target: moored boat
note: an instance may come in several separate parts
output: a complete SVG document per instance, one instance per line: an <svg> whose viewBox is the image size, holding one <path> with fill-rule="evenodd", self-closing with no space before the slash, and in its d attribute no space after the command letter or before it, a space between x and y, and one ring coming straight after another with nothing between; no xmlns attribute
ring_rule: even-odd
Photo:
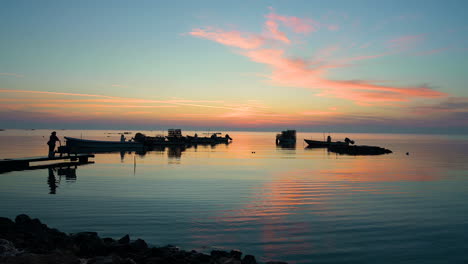
<svg viewBox="0 0 468 264"><path fill-rule="evenodd" d="M155 137L147 136L141 133L136 133L134 140L150 147L157 146L183 145L211 144L226 144L232 141L232 138L227 134L224 136L218 136L222 133L208 133L212 135L208 137L200 137L196 134L193 136L182 136L182 133L180 129L168 129L168 136L157 136Z"/></svg>
<svg viewBox="0 0 468 264"><path fill-rule="evenodd" d="M283 131L279 134L276 135L276 144L279 145L287 144L290 145L292 144L293 146L296 142L296 130L287 130Z"/></svg>
<svg viewBox="0 0 468 264"><path fill-rule="evenodd" d="M232 141L232 138L227 134L224 136L217 136L222 134L218 132L219 133L212 133L211 136L207 137L200 137L196 134L193 136L186 136L186 139L187 143L192 144L226 144Z"/></svg>
<svg viewBox="0 0 468 264"><path fill-rule="evenodd" d="M344 144L342 145L331 145L328 147L328 151L340 154L353 155L376 155L389 154L393 152L391 150L376 146L354 145L353 146Z"/></svg>
<svg viewBox="0 0 468 264"><path fill-rule="evenodd" d="M349 145L345 142L337 141L336 142L326 141L320 141L316 140L304 139L304 141L309 145L306 147L313 148L326 148L333 145L334 146Z"/></svg>
<svg viewBox="0 0 468 264"><path fill-rule="evenodd" d="M66 146L70 148L91 149L102 149L106 150L109 149L114 149L116 150L132 148L136 149L139 148L143 148L143 144L139 142L121 141L107 141L95 140L81 139L69 137L65 137L66 141Z"/></svg>

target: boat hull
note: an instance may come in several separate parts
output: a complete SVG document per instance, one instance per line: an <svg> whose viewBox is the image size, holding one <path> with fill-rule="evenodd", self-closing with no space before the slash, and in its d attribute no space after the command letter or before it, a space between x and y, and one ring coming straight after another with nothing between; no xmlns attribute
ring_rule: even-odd
<svg viewBox="0 0 468 264"><path fill-rule="evenodd" d="M329 146L330 144L330 142L323 141L319 141L313 140L304 139L304 140L308 145L308 147L313 148L325 148Z"/></svg>
<svg viewBox="0 0 468 264"><path fill-rule="evenodd" d="M389 154L393 152L391 150L376 146L369 146L361 145L363 146L356 145L352 146L348 145L332 145L327 149L331 152L338 153L336 154L355 155L376 155Z"/></svg>
<svg viewBox="0 0 468 264"><path fill-rule="evenodd" d="M143 148L143 143L133 142L110 141L89 140L73 138L69 137L65 137L67 147L72 148L88 149L111 150L134 149L139 149Z"/></svg>

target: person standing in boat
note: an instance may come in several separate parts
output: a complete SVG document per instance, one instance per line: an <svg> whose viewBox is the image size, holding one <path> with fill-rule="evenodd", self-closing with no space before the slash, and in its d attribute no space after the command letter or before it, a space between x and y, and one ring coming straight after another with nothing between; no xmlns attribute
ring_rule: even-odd
<svg viewBox="0 0 468 264"><path fill-rule="evenodd" d="M126 139L124 135L122 133L120 140L120 142L125 142Z"/></svg>
<svg viewBox="0 0 468 264"><path fill-rule="evenodd" d="M50 138L47 144L49 147L49 155L48 153L49 158L55 157L54 156L54 152L57 140L61 146L61 142L60 139L56 136L56 132L54 131L53 131L50 136Z"/></svg>

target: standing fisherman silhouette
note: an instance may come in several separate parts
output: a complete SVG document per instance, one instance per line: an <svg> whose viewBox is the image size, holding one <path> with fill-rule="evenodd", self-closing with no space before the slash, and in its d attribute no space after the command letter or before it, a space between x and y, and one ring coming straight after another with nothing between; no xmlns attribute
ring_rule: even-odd
<svg viewBox="0 0 468 264"><path fill-rule="evenodd" d="M54 155L55 145L58 140L61 146L61 142L60 139L56 136L56 132L54 130L51 134L49 141L48 140L47 144L49 147L49 152L48 157L50 158L54 157Z"/></svg>

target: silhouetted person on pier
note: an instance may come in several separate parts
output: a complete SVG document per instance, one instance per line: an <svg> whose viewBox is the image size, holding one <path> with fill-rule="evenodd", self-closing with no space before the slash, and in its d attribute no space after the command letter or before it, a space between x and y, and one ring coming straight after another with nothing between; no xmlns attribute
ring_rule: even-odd
<svg viewBox="0 0 468 264"><path fill-rule="evenodd" d="M331 143L331 137L330 134L327 138L327 143Z"/></svg>
<svg viewBox="0 0 468 264"><path fill-rule="evenodd" d="M50 158L54 157L54 152L57 140L61 146L61 142L60 139L56 136L56 132L54 130L51 134L49 141L48 140L47 144L49 147L49 153L48 157Z"/></svg>
<svg viewBox="0 0 468 264"><path fill-rule="evenodd" d="M121 142L125 142L126 139L124 135L122 133L120 140Z"/></svg>

